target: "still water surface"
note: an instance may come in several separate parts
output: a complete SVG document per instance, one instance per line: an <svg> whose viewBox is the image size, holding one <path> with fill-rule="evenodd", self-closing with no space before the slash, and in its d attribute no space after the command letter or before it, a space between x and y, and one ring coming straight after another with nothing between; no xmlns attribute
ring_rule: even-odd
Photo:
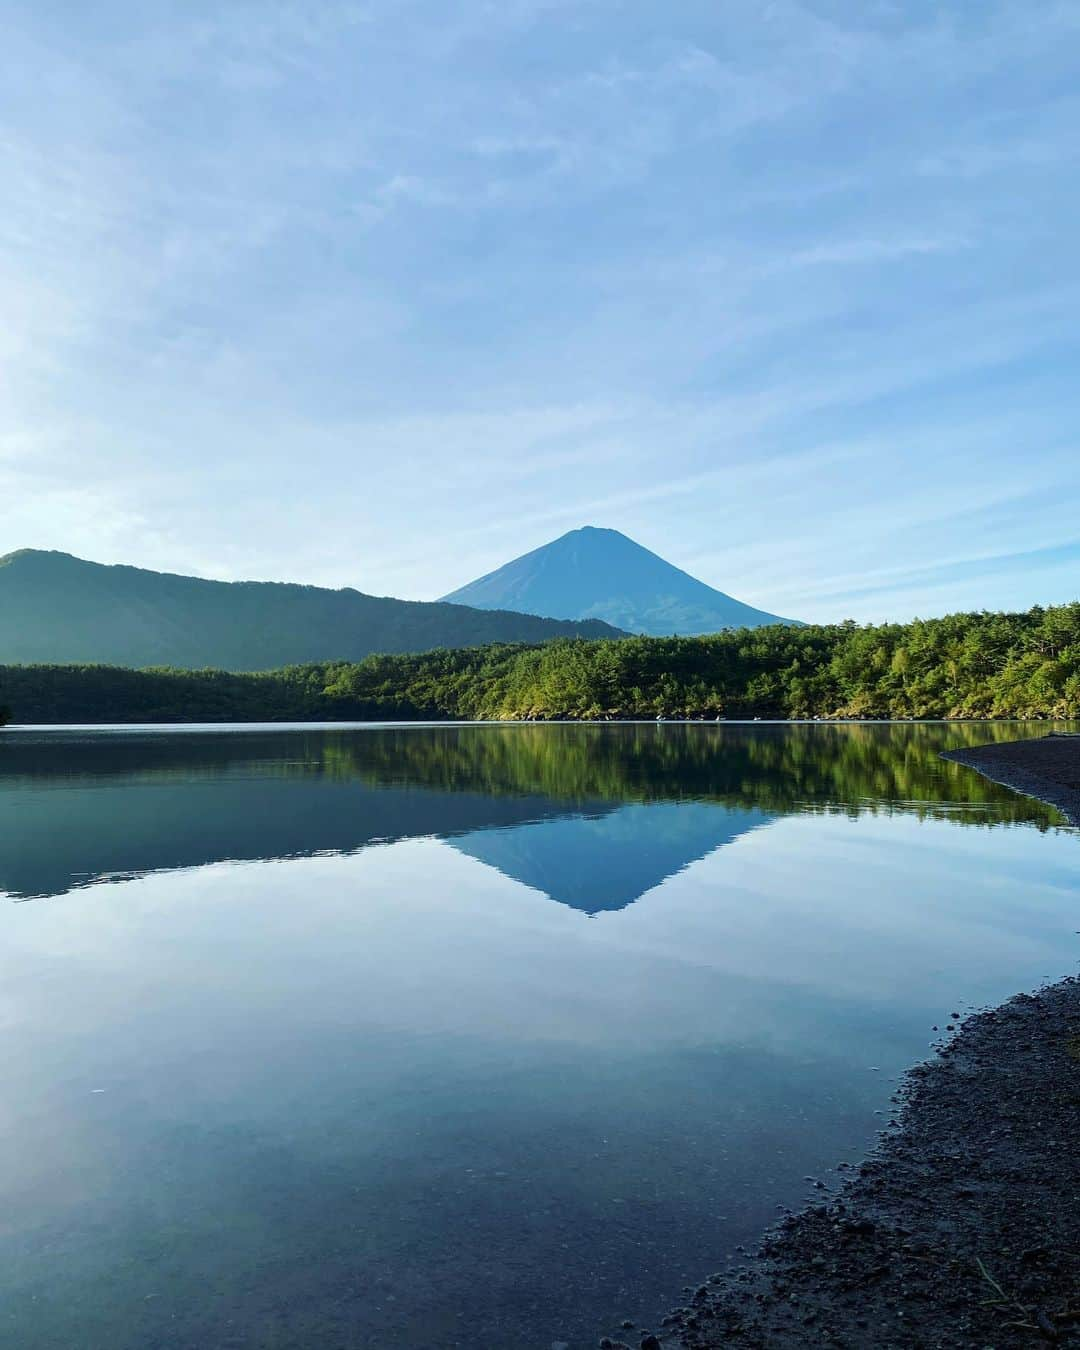
<svg viewBox="0 0 1080 1350"><path fill-rule="evenodd" d="M1077 969L1080 841L1054 811L937 758L939 749L1026 734L1023 726L666 726L7 731L0 744L0 1341L33 1349L351 1347L585 1349L627 1317L654 1326L688 1281L697 1284L842 1158L859 1158L885 1124L895 1077L928 1052L932 1023Z"/></svg>

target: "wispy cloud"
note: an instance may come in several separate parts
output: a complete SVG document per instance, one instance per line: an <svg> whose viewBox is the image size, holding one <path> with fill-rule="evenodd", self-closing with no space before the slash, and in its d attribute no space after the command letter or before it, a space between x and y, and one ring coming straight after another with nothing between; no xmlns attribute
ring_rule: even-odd
<svg viewBox="0 0 1080 1350"><path fill-rule="evenodd" d="M971 246L970 241L962 237L945 235L934 237L923 236L910 238L864 238L823 242L806 249L797 250L777 262L780 268L812 266L875 264L921 256L956 252Z"/></svg>
<svg viewBox="0 0 1080 1350"><path fill-rule="evenodd" d="M1035 549L989 553L942 561L929 565L886 569L871 583L858 584L853 579L849 584L830 591L823 589L816 594L819 600L858 600L892 594L901 587L906 590L935 586L940 587L955 581L973 578L982 580L1025 571L1042 571L1049 566L1080 566L1080 540L1073 539L1067 542Z"/></svg>
<svg viewBox="0 0 1080 1350"><path fill-rule="evenodd" d="M905 614L915 605L1031 603L1077 590L1066 549L1080 494L1074 471L1080 270L1067 228L1079 205L1078 4L994 0L986 6L824 8L795 0L655 10L604 0L469 0L460 4L277 0L163 9L110 0L99 7L24 8L5 31L11 73L0 109L0 297L6 321L0 335L0 549L32 544L214 575L269 575L430 597L577 523L614 524L743 598L806 618Z"/></svg>

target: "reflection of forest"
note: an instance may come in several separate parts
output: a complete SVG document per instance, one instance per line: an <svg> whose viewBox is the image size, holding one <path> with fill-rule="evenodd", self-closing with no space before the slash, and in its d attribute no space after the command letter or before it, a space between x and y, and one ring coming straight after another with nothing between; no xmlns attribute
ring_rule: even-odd
<svg viewBox="0 0 1080 1350"><path fill-rule="evenodd" d="M534 793L569 802L603 801L711 800L734 808L778 812L900 810L984 824L991 820L1027 821L1044 827L1062 820L1051 808L1015 794L958 765L939 759L940 750L1016 739L1024 733L1018 726L962 724L860 725L776 725L612 724L607 726L559 724L382 731L374 735L326 733L322 756L324 771L367 778L371 781L501 794Z"/></svg>
<svg viewBox="0 0 1080 1350"><path fill-rule="evenodd" d="M494 796L525 795L578 806L652 801L711 800L733 807L778 813L824 810L902 810L980 823L999 820L1025 821L1042 826L1061 823L1056 811L986 780L971 770L939 758L940 751L1020 738L1031 732L1021 724L759 724L672 724L542 725L389 727L358 730L78 734L7 734L0 759L0 790L104 779L134 785L223 777L356 780L372 787L403 787Z"/></svg>
<svg viewBox="0 0 1080 1350"><path fill-rule="evenodd" d="M463 849L543 888L574 898L580 892L562 863L574 856L581 872L609 857L613 891L607 898L588 885L588 908L604 908L777 814L797 812L909 812L967 823L1029 822L1042 829L1062 822L1055 811L939 758L939 750L1022 734L1022 728L952 725L517 725L490 727L452 726L319 731L54 734L7 733L0 759L0 888L19 895L53 894L109 876L200 865L225 859L277 858L356 850L376 842L430 836L471 841ZM693 809L635 812L663 802ZM491 831L510 831L518 839L481 839Z"/></svg>

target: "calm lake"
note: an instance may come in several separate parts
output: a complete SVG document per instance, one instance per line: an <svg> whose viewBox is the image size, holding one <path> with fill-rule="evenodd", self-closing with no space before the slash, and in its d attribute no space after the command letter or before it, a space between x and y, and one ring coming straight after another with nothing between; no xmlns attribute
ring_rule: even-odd
<svg viewBox="0 0 1080 1350"><path fill-rule="evenodd" d="M1017 725L673 725L13 730L0 734L0 1049L0 1341L17 1348L98 1350L359 1347L586 1350L628 1318L646 1327L806 1193L842 1159L858 1160L887 1122L896 1076L929 1053L935 1023L1076 970L1080 952L1080 839L1054 811L937 758L939 749L1046 732Z"/></svg>

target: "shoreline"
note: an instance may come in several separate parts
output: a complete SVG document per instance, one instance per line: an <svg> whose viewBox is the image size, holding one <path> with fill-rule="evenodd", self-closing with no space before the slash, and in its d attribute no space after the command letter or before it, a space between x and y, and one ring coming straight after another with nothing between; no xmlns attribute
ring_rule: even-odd
<svg viewBox="0 0 1080 1350"><path fill-rule="evenodd" d="M1080 1111L1080 977L1071 976L966 1018L932 1058L910 1068L893 1098L897 1112L865 1160L851 1171L837 1190L767 1230L754 1257L713 1275L640 1344L648 1350L709 1350L723 1346L778 1350L817 1345L853 1350L1002 1350L1055 1344L1080 1347L1080 1153L1075 1144ZM1046 802L1080 825L1080 736L1054 735L942 754L995 781ZM600 1341L612 1350L624 1345L627 1332Z"/></svg>
<svg viewBox="0 0 1080 1350"><path fill-rule="evenodd" d="M795 718L754 717L688 718L614 717L596 718L463 718L418 716L374 719L305 719L287 718L267 719L159 720L38 722L7 722L1 728L10 732L84 730L130 730L209 729L251 727L259 729L346 729L373 727L440 727L617 726L952 726L1029 726L1036 721L1048 725L1075 725L1076 719L1031 717L999 718L910 718L829 717ZM975 751L942 752L942 757L968 763L960 755L981 753L982 747ZM1038 739L1080 737L1080 733L1050 732Z"/></svg>
<svg viewBox="0 0 1080 1350"><path fill-rule="evenodd" d="M1072 976L1033 995L1020 994L999 1008L974 1014L934 1060L911 1069L897 1095L902 1106L897 1123L835 1194L785 1220L766 1235L752 1264L713 1277L667 1319L660 1344L668 1350L737 1346L752 1350L788 1350L813 1344L859 1350L940 1350L964 1347L999 1350L1050 1344L1080 1345L1080 1156L1074 1145L1080 1106L1080 981Z"/></svg>
<svg viewBox="0 0 1080 1350"><path fill-rule="evenodd" d="M1014 742L1001 742L981 747L943 751L941 757L974 769L992 781L1050 805L1062 812L1071 825L1080 827L1080 734L1050 732L1046 736Z"/></svg>

